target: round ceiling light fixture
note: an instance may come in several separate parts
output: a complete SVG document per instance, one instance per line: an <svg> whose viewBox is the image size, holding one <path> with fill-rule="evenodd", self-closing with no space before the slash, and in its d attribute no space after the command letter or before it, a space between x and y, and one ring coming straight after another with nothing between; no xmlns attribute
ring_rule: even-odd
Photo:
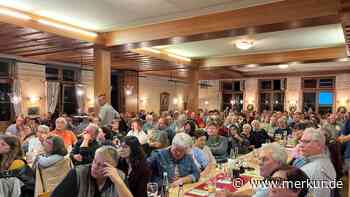
<svg viewBox="0 0 350 197"><path fill-rule="evenodd" d="M290 66L287 64L281 64L277 66L281 69L286 69Z"/></svg>
<svg viewBox="0 0 350 197"><path fill-rule="evenodd" d="M243 50L247 50L253 47L254 45L254 40L244 39L240 40L239 40L235 42L236 47L239 49Z"/></svg>

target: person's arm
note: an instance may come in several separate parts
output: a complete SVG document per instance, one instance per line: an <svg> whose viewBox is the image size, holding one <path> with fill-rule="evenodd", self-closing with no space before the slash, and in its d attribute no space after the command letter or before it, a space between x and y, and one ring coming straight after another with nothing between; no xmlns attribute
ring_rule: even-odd
<svg viewBox="0 0 350 197"><path fill-rule="evenodd" d="M81 141L79 141L79 142L75 144L71 152L70 153L70 158L72 159L73 163L76 163L78 161L80 162L82 160L82 156L80 154L80 149Z"/></svg>
<svg viewBox="0 0 350 197"><path fill-rule="evenodd" d="M39 166L45 168L46 168L53 165L54 164L64 158L63 156L55 154L56 155L50 155L49 157L39 156L38 162L37 160Z"/></svg>
<svg viewBox="0 0 350 197"><path fill-rule="evenodd" d="M82 157L82 163L87 163L85 164L92 163L96 151L99 147L99 146L96 141L94 143L90 144L90 147L80 147L80 153L79 153Z"/></svg>
<svg viewBox="0 0 350 197"><path fill-rule="evenodd" d="M104 168L103 173L104 175L109 177L114 184L117 190L118 196L127 197L133 197L132 193L130 191L126 185L123 180L119 175L116 168L107 162L105 162L106 167Z"/></svg>
<svg viewBox="0 0 350 197"><path fill-rule="evenodd" d="M345 124L340 136L337 139L337 141L341 143L345 143L350 141L350 120L348 120Z"/></svg>
<svg viewBox="0 0 350 197"><path fill-rule="evenodd" d="M63 197L74 196L78 196L78 192L77 175L75 169L72 169L62 181L54 190L51 194L51 197Z"/></svg>

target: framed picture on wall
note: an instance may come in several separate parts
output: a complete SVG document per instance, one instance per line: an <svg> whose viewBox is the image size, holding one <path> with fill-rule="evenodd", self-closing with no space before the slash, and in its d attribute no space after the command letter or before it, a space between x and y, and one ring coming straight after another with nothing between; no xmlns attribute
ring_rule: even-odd
<svg viewBox="0 0 350 197"><path fill-rule="evenodd" d="M169 107L169 102L170 94L166 92L162 92L160 95L160 112L167 111Z"/></svg>
<svg viewBox="0 0 350 197"><path fill-rule="evenodd" d="M28 116L39 116L40 115L39 111L39 107L29 107L28 110Z"/></svg>

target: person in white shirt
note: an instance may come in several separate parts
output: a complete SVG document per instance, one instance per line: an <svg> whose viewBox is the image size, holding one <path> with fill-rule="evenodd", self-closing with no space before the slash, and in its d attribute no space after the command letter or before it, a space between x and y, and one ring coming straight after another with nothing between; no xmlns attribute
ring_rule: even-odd
<svg viewBox="0 0 350 197"><path fill-rule="evenodd" d="M44 125L40 125L38 128L38 130L36 133L36 137L32 138L28 141L28 145L27 160L29 162L34 160L36 156L43 153L44 151L43 143L49 135L50 129L48 126Z"/></svg>
<svg viewBox="0 0 350 197"><path fill-rule="evenodd" d="M142 127L142 123L140 119L133 119L131 122L131 126L132 130L129 131L127 135L128 136L133 136L137 137L141 145L146 144L148 142L148 138L147 134L143 131Z"/></svg>

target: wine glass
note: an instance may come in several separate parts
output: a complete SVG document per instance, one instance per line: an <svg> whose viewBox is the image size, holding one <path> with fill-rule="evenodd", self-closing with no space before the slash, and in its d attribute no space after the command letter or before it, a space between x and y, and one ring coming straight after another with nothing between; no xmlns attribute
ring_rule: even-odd
<svg viewBox="0 0 350 197"><path fill-rule="evenodd" d="M147 196L150 197L157 197L158 195L158 184L154 182L150 182L152 183L147 183Z"/></svg>

